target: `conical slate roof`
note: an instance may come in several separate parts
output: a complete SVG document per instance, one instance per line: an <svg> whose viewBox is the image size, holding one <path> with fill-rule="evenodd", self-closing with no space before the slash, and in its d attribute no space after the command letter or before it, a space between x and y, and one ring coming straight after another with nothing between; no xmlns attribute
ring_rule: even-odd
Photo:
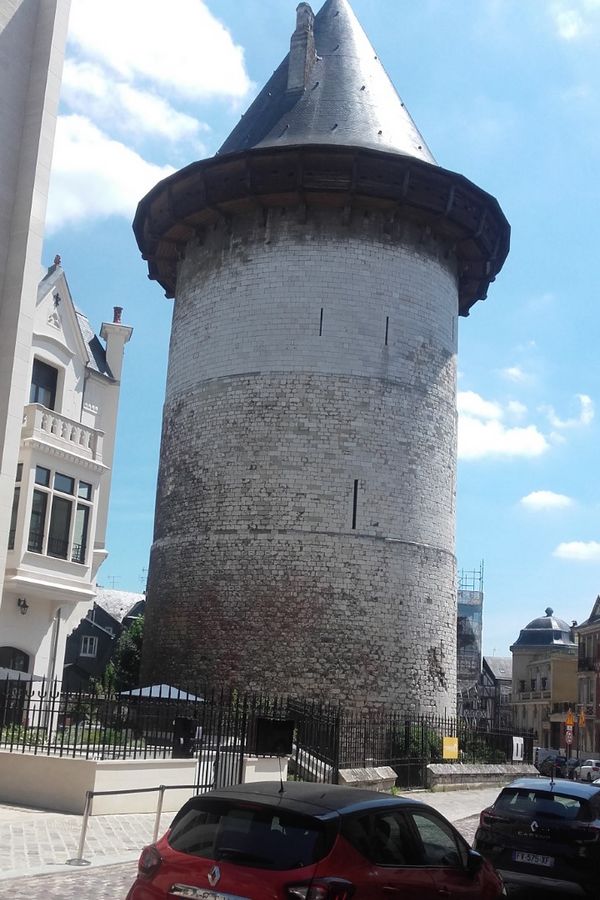
<svg viewBox="0 0 600 900"><path fill-rule="evenodd" d="M435 160L399 96L347 0L328 0L314 19L314 49L310 46L303 87L289 87L290 54L288 54L220 149L219 155L259 148L312 144L360 147L401 154L435 164Z"/></svg>

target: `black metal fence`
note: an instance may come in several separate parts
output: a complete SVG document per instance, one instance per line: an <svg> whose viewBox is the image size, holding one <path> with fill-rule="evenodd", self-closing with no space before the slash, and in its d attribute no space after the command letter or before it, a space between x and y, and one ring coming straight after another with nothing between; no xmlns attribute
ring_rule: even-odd
<svg viewBox="0 0 600 900"><path fill-rule="evenodd" d="M272 697L233 690L186 690L166 687L115 694L61 691L60 684L9 679L0 681L0 749L37 754L103 759L198 757L198 789L242 782L244 761L253 756L282 754L288 756L290 777L304 780L337 782L339 769L388 765L396 771L398 787L405 788L424 785L427 763L442 761L443 737L457 737L461 762L498 763L511 762L513 733L476 730L463 719L432 716L411 716L387 712L365 715L330 705L293 698ZM526 760L532 759L533 739L524 734ZM270 749L263 740L268 733L276 743Z"/></svg>

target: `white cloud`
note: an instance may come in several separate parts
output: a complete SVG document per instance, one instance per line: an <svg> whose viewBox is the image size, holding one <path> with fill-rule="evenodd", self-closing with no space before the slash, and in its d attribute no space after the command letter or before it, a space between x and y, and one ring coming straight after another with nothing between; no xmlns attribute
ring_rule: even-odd
<svg viewBox="0 0 600 900"><path fill-rule="evenodd" d="M552 509L562 509L572 506L573 502L571 498L565 495L545 490L539 490L531 493L521 498L520 503L528 509L536 511Z"/></svg>
<svg viewBox="0 0 600 900"><path fill-rule="evenodd" d="M135 135L144 134L160 136L174 142L198 138L199 133L207 128L191 116L176 110L169 102L153 93L139 89L123 81L115 80L101 67L93 63L70 60L65 61L62 90L62 98L74 112L83 114L117 131Z"/></svg>
<svg viewBox="0 0 600 900"><path fill-rule="evenodd" d="M502 416L502 410L499 404L489 401L484 400L480 395L472 391L459 391L457 398L457 406L460 415L472 416L483 419L500 419Z"/></svg>
<svg viewBox="0 0 600 900"><path fill-rule="evenodd" d="M80 53L103 63L126 80L140 79L164 86L183 97L192 98L221 97L242 98L249 90L251 83L245 70L243 49L235 44L229 31L209 10L202 0L178 0L174 9L168 9L161 0L72 0L69 37Z"/></svg>
<svg viewBox="0 0 600 900"><path fill-rule="evenodd" d="M527 413L527 408L524 404L519 401L513 401L509 401L506 407L507 413L513 418L519 420L523 419Z"/></svg>
<svg viewBox="0 0 600 900"><path fill-rule="evenodd" d="M546 438L535 425L520 427L509 427L502 420L506 411L496 402L487 401L474 391L458 392L458 455L460 459L470 460L491 457L510 458L514 457L529 458L540 456L549 449L549 444Z"/></svg>
<svg viewBox="0 0 600 900"><path fill-rule="evenodd" d="M594 418L594 405L592 400L588 395L582 394L576 394L580 408L577 416L566 419L559 418L552 406L547 406L540 408L545 412L552 427L559 430L568 429L590 425Z"/></svg>
<svg viewBox="0 0 600 900"><path fill-rule="evenodd" d="M521 457L530 458L540 456L548 449L549 445L543 434L534 426L508 428L499 421L489 421L485 422L468 417L460 417L458 429L458 454L460 459L479 459L485 457Z"/></svg>
<svg viewBox="0 0 600 900"><path fill-rule="evenodd" d="M600 560L600 542L592 541L584 542L580 541L565 542L558 545L554 550L553 555L558 558L567 560L588 562L589 561L595 562Z"/></svg>
<svg viewBox="0 0 600 900"><path fill-rule="evenodd" d="M48 230L52 231L65 224L86 220L92 217L125 216L130 220L141 197L157 182L174 171L170 166L158 166L148 162L134 151L118 141L110 138L84 116L71 115L58 118L47 223Z"/></svg>
<svg viewBox="0 0 600 900"><path fill-rule="evenodd" d="M516 365L505 368L501 371L502 376L506 379L516 383L522 383L528 380L528 376L521 367Z"/></svg>
<svg viewBox="0 0 600 900"><path fill-rule="evenodd" d="M597 14L600 10L600 0L556 0L550 8L553 21L557 35L564 41L576 41L592 33L599 22Z"/></svg>

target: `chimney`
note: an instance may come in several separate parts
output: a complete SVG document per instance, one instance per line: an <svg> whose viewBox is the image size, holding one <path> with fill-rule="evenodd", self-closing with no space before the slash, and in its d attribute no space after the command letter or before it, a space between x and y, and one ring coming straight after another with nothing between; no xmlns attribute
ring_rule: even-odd
<svg viewBox="0 0 600 900"><path fill-rule="evenodd" d="M297 8L297 20L296 29L291 39L288 69L288 78L287 91L300 91L305 89L309 75L316 57L314 37L314 14L309 4L302 1Z"/></svg>

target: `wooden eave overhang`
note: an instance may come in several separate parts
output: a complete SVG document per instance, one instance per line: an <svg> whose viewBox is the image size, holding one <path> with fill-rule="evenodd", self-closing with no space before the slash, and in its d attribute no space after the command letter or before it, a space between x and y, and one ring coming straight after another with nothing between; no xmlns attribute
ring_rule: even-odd
<svg viewBox="0 0 600 900"><path fill-rule="evenodd" d="M168 298L176 295L177 265L188 241L218 220L226 220L260 207L315 207L372 209L385 212L393 219L410 221L445 241L458 260L460 315L467 316L472 305L487 296L489 286L501 269L509 251L510 227L497 201L463 176L411 157L362 148L308 145L293 147L255 149L196 162L157 184L139 203L133 225L136 240L149 269L149 277L162 285Z"/></svg>

